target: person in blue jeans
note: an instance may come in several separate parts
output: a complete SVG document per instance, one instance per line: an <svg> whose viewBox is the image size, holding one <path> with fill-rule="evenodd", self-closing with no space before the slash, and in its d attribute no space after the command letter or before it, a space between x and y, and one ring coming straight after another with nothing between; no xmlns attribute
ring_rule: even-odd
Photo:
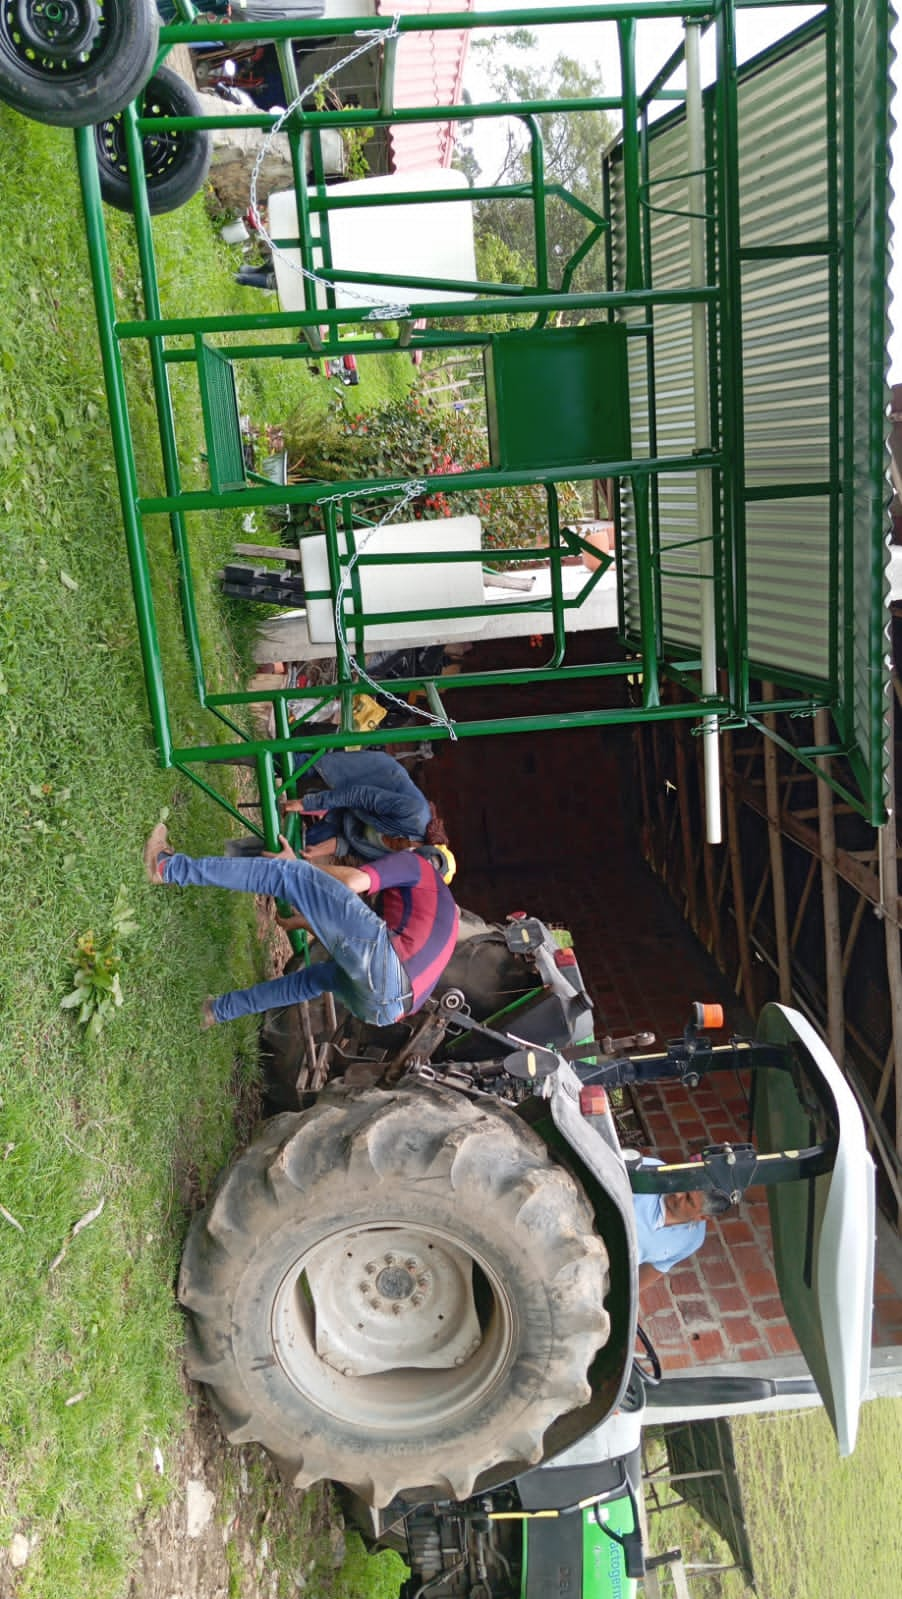
<svg viewBox="0 0 902 1599"><path fill-rule="evenodd" d="M316 866L298 858L284 837L280 854L261 857L189 857L171 849L164 824L153 829L144 851L145 868L151 883L222 887L288 899L297 906L308 929L319 939L331 958L273 980L224 994L204 1002L204 1026L314 998L329 990L360 1020L385 1027L424 1004L447 964L456 944L459 917L457 907L441 876L443 857L434 850L400 852L363 866ZM382 893L382 916L361 902L360 894Z"/></svg>
<svg viewBox="0 0 902 1599"><path fill-rule="evenodd" d="M305 858L312 859L352 854L364 861L377 860L391 850L406 849L418 844L447 845L448 839L442 819L399 761L384 752L335 750L320 755L313 769L326 785L322 790L308 791L302 798L286 802L284 810L313 817L320 813L323 819L310 821L305 832Z"/></svg>

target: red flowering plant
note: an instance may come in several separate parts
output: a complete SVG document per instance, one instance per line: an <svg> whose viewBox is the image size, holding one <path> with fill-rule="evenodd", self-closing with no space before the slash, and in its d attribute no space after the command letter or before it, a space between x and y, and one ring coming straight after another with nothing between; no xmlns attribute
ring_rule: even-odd
<svg viewBox="0 0 902 1599"><path fill-rule="evenodd" d="M400 483L488 468L487 430L471 414L410 395L365 413L349 412L341 395L314 427L294 417L284 427L292 481L357 481L381 477ZM454 490L446 486L429 489L413 501L407 514L423 521L467 514L478 514L483 524L483 542L486 549L525 548L547 542L547 501L542 485ZM356 506L366 516L376 521L397 503L397 495L375 494L357 499ZM566 521L583 515L576 486L562 483L558 487L561 519ZM295 524L307 528L322 528L320 507L301 506Z"/></svg>

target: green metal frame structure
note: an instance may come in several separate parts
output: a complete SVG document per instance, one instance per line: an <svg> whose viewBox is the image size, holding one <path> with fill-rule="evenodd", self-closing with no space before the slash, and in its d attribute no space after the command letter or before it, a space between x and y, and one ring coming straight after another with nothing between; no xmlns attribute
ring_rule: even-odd
<svg viewBox="0 0 902 1599"><path fill-rule="evenodd" d="M510 612L510 605L375 614L363 611L358 572L368 564L485 559L481 554L368 556L358 543L373 499L405 488L394 478L276 486L244 472L234 381L243 361L354 352L362 363L389 351L468 346L485 351L492 455L484 470L428 475L429 492L541 484L549 511L546 546L505 552L505 560L549 559L551 599L522 603L553 647L543 667L390 684L394 692L424 691L433 722L391 732L393 743L686 717L707 735L779 710L805 717L829 706L837 735L830 747L792 748L796 760L842 755L834 785L875 824L884 816L886 483L884 453L890 14L884 0L834 0L806 26L740 70L736 60L736 10L757 0L661 0L366 20L384 57L380 105L340 110L297 104L284 124L293 159L299 237L283 241L320 280L304 279L304 310L221 315L207 304L190 318L166 316L155 271L154 232L142 170L141 137L166 128L276 125L275 115L257 112L189 119L124 116L145 314L123 321L116 310L92 130L76 132L94 296L152 726L161 764L178 769L273 846L279 831L279 798L323 748L385 741L353 727L354 700L372 690L355 665L369 624ZM534 214L534 280L518 284L394 277L384 287L404 304L364 309L337 304L336 286L380 283L370 271L333 268L329 217L357 201L325 182L321 140L325 129L516 116L530 133L531 182L461 191L460 199L522 198ZM191 574L191 520L196 513L288 504L322 505L333 609L339 600L338 684L303 691L310 701L339 698L341 729L325 735L314 723L289 726L287 703L298 690L211 692L205 677ZM603 20L615 26L622 91L588 100L394 108L391 69L398 38L411 31L514 28ZM557 483L602 478L616 483L621 660L568 664L568 617L601 578L593 572L576 598L564 598L560 563L584 544L559 522ZM168 516L178 568L184 633L197 696L215 731L204 745L181 744L171 724L148 556L147 519ZM619 114L623 131L604 157L610 206L604 216L545 180L540 114L564 109ZM644 88L636 80L636 34L660 18L681 19L695 36L713 30L717 77L707 88L667 89L686 56L686 41ZM147 350L160 433L164 493L140 483L129 418L129 345ZM207 438L209 487L186 487L169 375L184 364L195 367ZM265 37L276 41L289 106L301 92L290 41L347 35L351 50L359 17L267 23ZM259 829L199 769L235 755L236 741L257 760L261 804ZM585 241L557 275L548 234L548 200L563 199L586 219ZM501 684L511 692L509 716L465 721L454 715L456 692ZM535 426L536 397L563 388L577 397L566 427L544 447ZM624 680L623 705L573 710L569 685L612 677ZM161 59L174 43L221 41L222 28L187 20L161 29ZM277 737L261 740L240 724L251 701L271 700ZM604 289L573 292L573 273L592 250L604 264ZM814 129L792 173L794 200L781 208L786 141ZM369 197L371 205L448 203L448 190ZM560 689L559 710L531 710L530 688L553 681ZM473 323L515 309L521 330L499 336ZM705 372L694 402L682 393L700 350ZM227 35L234 44L263 35L261 25L232 23ZM755 694L760 678L780 685L774 701ZM626 704L625 679L641 684L639 703ZM555 328L560 312L585 325ZM381 319L383 336L375 345L368 324ZM817 291L798 299L807 272Z"/></svg>

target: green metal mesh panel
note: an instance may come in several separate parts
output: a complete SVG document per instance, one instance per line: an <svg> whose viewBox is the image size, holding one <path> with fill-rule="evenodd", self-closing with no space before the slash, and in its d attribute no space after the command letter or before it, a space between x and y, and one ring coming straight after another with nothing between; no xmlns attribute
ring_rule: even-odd
<svg viewBox="0 0 902 1599"><path fill-rule="evenodd" d="M245 486L246 478L235 376L231 361L203 338L196 338L196 344L199 382L211 484L216 492L240 489Z"/></svg>

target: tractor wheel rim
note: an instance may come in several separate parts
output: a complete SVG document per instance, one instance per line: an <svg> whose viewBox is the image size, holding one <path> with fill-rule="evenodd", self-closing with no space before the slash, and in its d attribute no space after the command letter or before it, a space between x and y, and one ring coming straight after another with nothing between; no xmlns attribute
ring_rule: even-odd
<svg viewBox="0 0 902 1599"><path fill-rule="evenodd" d="M284 1373L299 1391L339 1422L404 1437L425 1436L460 1413L484 1406L512 1360L517 1316L502 1283L485 1260L460 1244L460 1239L434 1228L386 1220L340 1229L298 1257L285 1274L272 1302L272 1349Z"/></svg>

